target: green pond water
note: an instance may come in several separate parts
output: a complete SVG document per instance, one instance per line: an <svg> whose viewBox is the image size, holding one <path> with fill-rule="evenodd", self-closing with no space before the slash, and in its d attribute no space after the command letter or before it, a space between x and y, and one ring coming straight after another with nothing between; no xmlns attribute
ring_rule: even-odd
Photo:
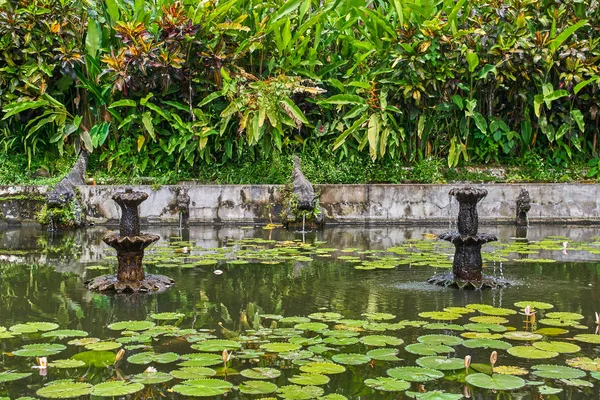
<svg viewBox="0 0 600 400"><path fill-rule="evenodd" d="M451 267L452 245L434 239L445 227L427 228L329 228L322 232L302 233L258 227L197 227L182 231L173 228L145 227L144 232L160 234L162 239L145 253L146 271L174 277L177 284L164 293L128 295L103 294L86 291L83 281L112 271L116 265L115 251L101 242L104 227L54 235L32 228L6 229L0 233L0 340L2 355L0 370L0 398L188 398L192 396L226 399L306 398L343 399L457 399L466 396L476 399L600 399L600 339L594 312L600 312L600 229L585 227L531 227L526 241L514 239L514 227L480 227L480 231L499 235L499 242L484 246L485 272L514 282L510 288L482 291L463 291L428 285L427 278ZM31 369L43 354L51 364L46 370ZM526 303L535 306L535 321L521 314ZM495 350L498 354L493 376L489 356ZM471 366L466 376L463 359L470 354ZM224 348L231 357L225 370L222 359ZM114 360L121 349L126 351L119 361ZM150 366L158 372L143 373Z"/></svg>

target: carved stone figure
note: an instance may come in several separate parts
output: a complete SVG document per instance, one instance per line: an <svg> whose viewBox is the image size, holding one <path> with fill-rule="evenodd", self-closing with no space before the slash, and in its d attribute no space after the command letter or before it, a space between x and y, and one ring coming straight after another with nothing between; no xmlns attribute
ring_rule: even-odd
<svg viewBox="0 0 600 400"><path fill-rule="evenodd" d="M317 201L318 197L315 193L313 186L304 175L301 169L299 156L294 155L293 158L294 165L292 175L292 195L293 197L287 207L285 224L289 225L289 223L297 221L301 212L307 212L312 213L315 217L315 221L318 226L322 226L324 219L323 213L321 209L316 210Z"/></svg>
<svg viewBox="0 0 600 400"><path fill-rule="evenodd" d="M528 220L527 213L531 208L531 202L529 194L526 189L521 189L520 193L516 201L516 225L520 227L524 227L528 226Z"/></svg>

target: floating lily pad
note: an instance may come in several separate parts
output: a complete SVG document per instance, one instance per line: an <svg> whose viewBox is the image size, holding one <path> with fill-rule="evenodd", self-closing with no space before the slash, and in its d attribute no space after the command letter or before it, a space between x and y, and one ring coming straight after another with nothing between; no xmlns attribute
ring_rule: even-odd
<svg viewBox="0 0 600 400"><path fill-rule="evenodd" d="M571 366L577 368L587 371L600 371L600 358L593 359L586 357L579 357L575 358L566 360L566 363Z"/></svg>
<svg viewBox="0 0 600 400"><path fill-rule="evenodd" d="M66 369L77 368L85 366L86 364L84 361L72 359L58 359L60 360L55 360L49 363L49 366L53 368Z"/></svg>
<svg viewBox="0 0 600 400"><path fill-rule="evenodd" d="M442 330L459 331L463 331L466 329L461 325L456 324L438 323L431 323L424 326L425 329L436 330Z"/></svg>
<svg viewBox="0 0 600 400"><path fill-rule="evenodd" d="M240 383L239 388L240 393L249 394L267 394L275 392L277 389L277 385L269 382L259 381L248 381Z"/></svg>
<svg viewBox="0 0 600 400"><path fill-rule="evenodd" d="M144 373L137 374L132 377L131 381L136 383L140 383L146 385L150 385L164 383L169 381L173 379L173 378L170 374L162 372L142 372Z"/></svg>
<svg viewBox="0 0 600 400"><path fill-rule="evenodd" d="M554 379L560 379L564 378L569 379L586 377L586 373L578 369L573 368L564 366L556 365L550 365L543 364L532 366L532 374L539 377L543 378Z"/></svg>
<svg viewBox="0 0 600 400"><path fill-rule="evenodd" d="M143 389L144 385L141 383L130 382L120 381L110 381L101 383L94 386L92 392L92 396L109 397L124 396L130 394L135 393Z"/></svg>
<svg viewBox="0 0 600 400"><path fill-rule="evenodd" d="M495 390L513 390L521 388L525 385L525 381L521 378L515 376L498 374L488 375L481 373L469 375L466 378L467 383L480 388Z"/></svg>
<svg viewBox="0 0 600 400"><path fill-rule="evenodd" d="M538 349L548 351L560 353L575 353L580 351L581 349L579 346L571 343L556 341L550 341L548 342L537 342L533 343L533 346Z"/></svg>
<svg viewBox="0 0 600 400"><path fill-rule="evenodd" d="M416 360L417 364L422 367L445 371L446 370L453 370L460 369L464 368L464 360L457 358L450 358L439 356L429 356L425 357L422 357Z"/></svg>
<svg viewBox="0 0 600 400"><path fill-rule="evenodd" d="M10 381L14 381L28 377L32 375L31 373L23 373L5 372L1 372L0 375L0 383L8 382Z"/></svg>
<svg viewBox="0 0 600 400"><path fill-rule="evenodd" d="M84 331L80 330L55 330L53 331L46 332L41 335L41 336L46 338L49 337L63 338L78 337L84 337L88 336L88 333Z"/></svg>
<svg viewBox="0 0 600 400"><path fill-rule="evenodd" d="M155 326L155 323L150 321L121 321L108 325L108 329L120 331L122 330L137 331L141 331L146 330Z"/></svg>
<svg viewBox="0 0 600 400"><path fill-rule="evenodd" d="M492 339L469 339L471 340L466 340L462 343L465 347L472 348L479 348L501 350L505 350L510 348L513 346L509 343L504 341Z"/></svg>
<svg viewBox="0 0 600 400"><path fill-rule="evenodd" d="M92 385L83 382L61 381L54 381L44 387L37 390L36 394L41 397L50 398L59 398L59 399L80 397L91 393L93 389Z"/></svg>
<svg viewBox="0 0 600 400"><path fill-rule="evenodd" d="M503 366L498 366L494 367L493 372L495 373L509 375L526 375L530 372L526 369L521 367L515 366L507 366L501 365Z"/></svg>
<svg viewBox="0 0 600 400"><path fill-rule="evenodd" d="M447 312L459 314L466 314L473 313L475 310L469 308L463 307L448 307L444 308L444 311Z"/></svg>
<svg viewBox="0 0 600 400"><path fill-rule="evenodd" d="M422 400L458 400L463 398L463 394L455 394L447 393L440 391L431 391L422 393L416 392L407 391L406 394L409 398L413 399Z"/></svg>
<svg viewBox="0 0 600 400"><path fill-rule="evenodd" d="M179 360L179 355L173 352L161 353L158 354L153 352L143 352L131 356L127 358L127 361L132 364L145 365L154 362L163 364L175 362L175 361Z"/></svg>
<svg viewBox="0 0 600 400"><path fill-rule="evenodd" d="M315 398L323 395L324 391L323 389L317 386L310 386L288 385L286 386L280 387L277 391L278 396L284 399L295 400L306 400Z"/></svg>
<svg viewBox="0 0 600 400"><path fill-rule="evenodd" d="M552 326L557 327L573 327L579 324L577 320L561 319L542 318L538 322L544 325Z"/></svg>
<svg viewBox="0 0 600 400"><path fill-rule="evenodd" d="M317 386L322 385L329 383L330 379L328 376L321 374L312 374L302 373L304 374L295 375L289 379L290 382L299 385L313 385Z"/></svg>
<svg viewBox="0 0 600 400"><path fill-rule="evenodd" d="M122 345L121 343L112 341L98 341L100 342L96 342L88 344L84 346L87 350L100 351L105 351L119 349Z"/></svg>
<svg viewBox="0 0 600 400"><path fill-rule="evenodd" d="M579 387L591 387L595 386L591 382L580 379L560 379L560 382L568 386Z"/></svg>
<svg viewBox="0 0 600 400"><path fill-rule="evenodd" d="M66 349L66 346L59 344L42 343L40 344L31 344L25 345L20 349L13 352L14 355L22 357L44 357L56 354Z"/></svg>
<svg viewBox="0 0 600 400"><path fill-rule="evenodd" d="M528 306L529 306L535 310L542 310L551 309L554 307L552 304L543 302L533 301L520 301L513 304L516 305L514 306L524 309Z"/></svg>
<svg viewBox="0 0 600 400"><path fill-rule="evenodd" d="M359 339L354 337L329 337L323 340L323 342L334 346L346 346L355 344L359 342Z"/></svg>
<svg viewBox="0 0 600 400"><path fill-rule="evenodd" d="M495 316L490 316L484 315L486 316L481 316L471 317L469 320L475 323L494 324L504 324L509 322L506 318Z"/></svg>
<svg viewBox="0 0 600 400"><path fill-rule="evenodd" d="M422 312L418 314L420 317L424 318L428 318L436 320L448 321L453 320L459 319L461 316L461 314L449 312L441 311L435 311L431 312Z"/></svg>
<svg viewBox="0 0 600 400"><path fill-rule="evenodd" d="M367 356L368 356L375 360L386 361L398 361L401 359L396 356L400 352L394 348L381 348L379 349L375 349L367 352Z"/></svg>
<svg viewBox="0 0 600 400"><path fill-rule="evenodd" d="M411 382L425 382L435 380L440 378L444 376L443 372L434 369L419 367L395 367L397 368L388 369L386 373L391 377L394 378Z"/></svg>
<svg viewBox="0 0 600 400"><path fill-rule="evenodd" d="M542 335L524 331L511 331L503 334L503 337L507 339L523 341L536 341L542 339L543 337Z"/></svg>
<svg viewBox="0 0 600 400"><path fill-rule="evenodd" d="M554 327L555 328L550 328L544 327L546 328L541 328L534 331L534 333L541 334L547 336L556 336L568 333L569 332L568 330Z"/></svg>
<svg viewBox="0 0 600 400"><path fill-rule="evenodd" d="M279 352L278 356L283 359L290 360L302 359L306 359L310 358L314 356L314 352L307 350L298 350L296 351L280 353ZM237 357L239 357L239 354L236 354Z"/></svg>
<svg viewBox="0 0 600 400"><path fill-rule="evenodd" d="M302 348L302 346L298 344L292 343L267 343L260 346L261 349L268 352L277 353L296 351Z"/></svg>
<svg viewBox="0 0 600 400"><path fill-rule="evenodd" d="M280 376L282 372L277 369L271 368L262 368L258 367L256 368L246 369L241 371L240 374L246 378L255 379L262 379L260 380L269 379L274 379Z"/></svg>
<svg viewBox="0 0 600 400"><path fill-rule="evenodd" d="M584 316L578 313L566 312L552 312L546 314L547 319L548 318L554 319L569 320L579 320L584 318Z"/></svg>
<svg viewBox="0 0 600 400"><path fill-rule="evenodd" d="M172 390L175 392L185 396L198 397L208 397L222 395L232 390L233 385L227 381L214 379L199 379L195 380L185 381L180 384L173 386Z"/></svg>
<svg viewBox="0 0 600 400"><path fill-rule="evenodd" d="M553 358L558 356L559 352L541 350L536 348L532 346L515 346L507 350L508 353L516 357L528 359L542 359Z"/></svg>
<svg viewBox="0 0 600 400"><path fill-rule="evenodd" d="M328 325L323 323L315 322L308 322L306 323L301 323L294 326L294 329L300 330L304 330L317 332L322 331L326 329L328 329Z"/></svg>
<svg viewBox="0 0 600 400"><path fill-rule="evenodd" d="M562 390L561 388L554 388L549 386L543 385L545 386L540 386L538 389L539 393L543 395L548 395L557 394L563 391Z"/></svg>
<svg viewBox="0 0 600 400"><path fill-rule="evenodd" d="M185 354L181 355L181 360L186 360L178 364L179 366L186 367L196 367L211 366L223 363L221 355L202 353L193 353L191 354Z"/></svg>
<svg viewBox="0 0 600 400"><path fill-rule="evenodd" d="M515 310L506 308L501 308L491 307L489 308L483 308L479 310L482 314L493 316L504 316L513 315L517 313Z"/></svg>
<svg viewBox="0 0 600 400"><path fill-rule="evenodd" d="M386 313L364 313L361 315L367 318L367 319L376 321L387 320L391 320L395 318L396 318L396 316L392 314Z"/></svg>
<svg viewBox="0 0 600 400"><path fill-rule="evenodd" d="M170 375L178 379L186 380L201 379L214 376L217 372L213 369L206 367L185 367L180 369L171 371Z"/></svg>
<svg viewBox="0 0 600 400"><path fill-rule="evenodd" d="M338 320L344 317L341 314L333 312L322 312L320 313L313 313L308 315L309 318L312 319L324 321L329 321L329 322Z"/></svg>
<svg viewBox="0 0 600 400"><path fill-rule="evenodd" d="M88 351L84 352L78 353L71 357L76 360L80 360L84 362L88 366L92 365L99 368L107 367L114 364L116 356L115 353L108 351Z"/></svg>
<svg viewBox="0 0 600 400"><path fill-rule="evenodd" d="M241 348L241 343L230 340L212 339L192 345L191 348L203 352L221 352L224 350L236 350Z"/></svg>
<svg viewBox="0 0 600 400"><path fill-rule="evenodd" d="M358 365L365 364L371 361L371 358L368 356L360 354L340 354L332 356L332 361L342 364L347 365Z"/></svg>
<svg viewBox="0 0 600 400"><path fill-rule="evenodd" d="M423 343L415 343L409 345L405 347L405 350L411 353L421 355L433 355L444 354L449 353L455 350L451 347L443 345L439 345Z"/></svg>
<svg viewBox="0 0 600 400"><path fill-rule="evenodd" d="M471 331L478 332L506 332L507 328L504 326L499 324L485 323L469 323L464 325L464 329Z"/></svg>
<svg viewBox="0 0 600 400"><path fill-rule="evenodd" d="M404 343L403 340L393 336L381 335L367 335L359 339L360 342L368 346L384 347L388 345L393 346L398 346Z"/></svg>
<svg viewBox="0 0 600 400"><path fill-rule="evenodd" d="M418 337L417 340L418 342L426 344L439 345L454 346L459 345L463 343L463 339L455 336L445 335L424 335Z"/></svg>
<svg viewBox="0 0 600 400"><path fill-rule="evenodd" d="M403 391L407 389L411 386L409 382L402 380L394 378L386 377L379 377L372 379L366 379L364 382L365 385L373 389L383 391L392 392Z"/></svg>
<svg viewBox="0 0 600 400"><path fill-rule="evenodd" d="M600 344L600 335L590 334L579 334L574 336L574 339L581 342L595 344Z"/></svg>
<svg viewBox="0 0 600 400"><path fill-rule="evenodd" d="M184 317L186 315L182 313L168 312L163 312L161 313L155 313L150 315L150 318L157 320L178 320Z"/></svg>
<svg viewBox="0 0 600 400"><path fill-rule="evenodd" d="M292 316L294 317L286 317L279 320L280 323L284 324L288 323L291 324L295 324L306 323L310 322L310 318L297 316Z"/></svg>
<svg viewBox="0 0 600 400"><path fill-rule="evenodd" d="M329 362L312 362L307 364L300 367L300 369L302 372L314 374L324 374L326 375L342 373L347 369L342 365Z"/></svg>
<svg viewBox="0 0 600 400"><path fill-rule="evenodd" d="M58 324L46 322L26 322L28 323L12 325L9 329L11 332L20 333L30 333L45 332L55 330L60 326Z"/></svg>

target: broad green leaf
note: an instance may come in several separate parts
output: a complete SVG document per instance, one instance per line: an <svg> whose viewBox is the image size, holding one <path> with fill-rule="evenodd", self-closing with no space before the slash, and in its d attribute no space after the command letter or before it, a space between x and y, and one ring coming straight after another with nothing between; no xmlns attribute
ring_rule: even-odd
<svg viewBox="0 0 600 400"><path fill-rule="evenodd" d="M53 382L42 388L37 390L36 394L41 397L50 398L59 398L57 399L73 398L87 395L91 393L93 389L92 385L83 382L61 381Z"/></svg>
<svg viewBox="0 0 600 400"><path fill-rule="evenodd" d="M87 54L94 58L97 57L99 51L102 46L102 30L97 21L91 18L88 18L88 27L85 42Z"/></svg>
<svg viewBox="0 0 600 400"><path fill-rule="evenodd" d="M555 39L550 42L549 47L552 52L556 52L558 48L562 45L562 43L575 33L580 28L587 24L588 20L581 20L575 24L570 26L562 31Z"/></svg>
<svg viewBox="0 0 600 400"><path fill-rule="evenodd" d="M149 111L147 111L142 114L142 122L146 130L150 136L156 142L156 138L153 124L151 115Z"/></svg>
<svg viewBox="0 0 600 400"><path fill-rule="evenodd" d="M335 95L328 98L320 103L323 104L330 104L345 105L349 104L358 105L365 105L366 101L363 97L356 95L342 94L338 94L340 95Z"/></svg>

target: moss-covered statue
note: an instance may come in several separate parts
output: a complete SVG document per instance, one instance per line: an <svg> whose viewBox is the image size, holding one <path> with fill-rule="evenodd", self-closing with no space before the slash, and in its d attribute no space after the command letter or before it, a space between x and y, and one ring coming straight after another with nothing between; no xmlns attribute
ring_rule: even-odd
<svg viewBox="0 0 600 400"><path fill-rule="evenodd" d="M324 215L322 210L319 205L318 197L315 193L313 186L304 175L301 169L300 160L296 155L293 156L294 166L292 174L292 189L288 196L287 204L283 216L283 224L287 227L301 223L320 228L324 226Z"/></svg>

